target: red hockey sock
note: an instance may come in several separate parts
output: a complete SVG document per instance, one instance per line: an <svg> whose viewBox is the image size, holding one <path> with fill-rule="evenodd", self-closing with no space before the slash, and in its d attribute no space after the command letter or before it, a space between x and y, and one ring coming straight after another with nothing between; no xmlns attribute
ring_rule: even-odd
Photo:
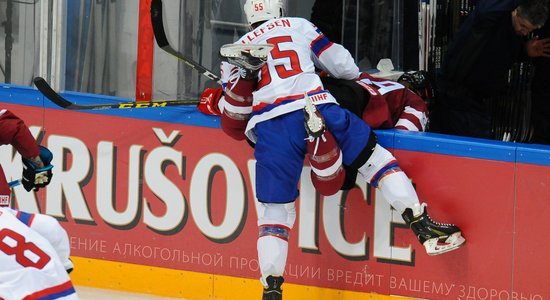
<svg viewBox="0 0 550 300"><path fill-rule="evenodd" d="M342 154L340 149L331 133L327 129L321 137L313 140L307 140L308 156L312 169L311 174L311 178L314 186L319 193L326 196L332 195L339 191L342 186L345 179L345 171L342 165Z"/></svg>
<svg viewBox="0 0 550 300"><path fill-rule="evenodd" d="M222 130L231 137L237 140L242 140L246 138L244 131L245 131L249 116L252 111L252 93L256 87L257 82L254 80L247 80L242 78L238 78L234 81L229 82L225 92L225 98L226 104L222 115L221 122Z"/></svg>

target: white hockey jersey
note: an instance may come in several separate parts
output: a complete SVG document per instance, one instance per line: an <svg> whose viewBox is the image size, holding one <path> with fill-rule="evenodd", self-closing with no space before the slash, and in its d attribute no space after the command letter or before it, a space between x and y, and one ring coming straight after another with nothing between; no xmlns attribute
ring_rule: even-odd
<svg viewBox="0 0 550 300"><path fill-rule="evenodd" d="M359 75L359 70L348 50L342 46L330 41L310 22L302 18L278 18L267 21L260 26L240 38L236 43L249 44L270 44L274 45L260 74L257 90L253 94L252 113L245 132L248 138L254 142L255 138L252 130L257 123L293 111L302 109L304 105L304 94L307 93L315 104L332 103L338 103L328 92L324 91L320 78L316 73L316 68L323 70L333 77L344 79L356 79ZM227 82L229 77L228 64L222 66L222 82ZM222 103L222 109L231 109Z"/></svg>
<svg viewBox="0 0 550 300"><path fill-rule="evenodd" d="M55 250L46 239L20 221L6 208L0 207L0 299L11 300L55 299L72 300L78 300L75 290L69 277Z"/></svg>

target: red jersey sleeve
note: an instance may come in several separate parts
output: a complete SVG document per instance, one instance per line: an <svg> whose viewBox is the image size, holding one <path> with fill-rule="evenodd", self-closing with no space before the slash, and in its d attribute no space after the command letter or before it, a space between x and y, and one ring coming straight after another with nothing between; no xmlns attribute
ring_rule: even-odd
<svg viewBox="0 0 550 300"><path fill-rule="evenodd" d="M11 145L26 159L38 156L40 152L37 141L34 138L23 120L22 120L14 114L6 109L0 109L0 128L3 128L0 132L0 144L5 145Z"/></svg>

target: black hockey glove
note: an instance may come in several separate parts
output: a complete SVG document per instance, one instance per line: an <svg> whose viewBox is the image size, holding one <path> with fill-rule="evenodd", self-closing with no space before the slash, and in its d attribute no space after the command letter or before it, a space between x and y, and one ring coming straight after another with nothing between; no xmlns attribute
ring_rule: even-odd
<svg viewBox="0 0 550 300"><path fill-rule="evenodd" d="M52 171L53 166L51 165L51 161L53 156L50 150L43 146L39 146L40 150L40 154L39 157L28 159L22 158L23 166L23 170L21 182L25 189L25 190L30 191L33 189L37 191L41 188L49 184L53 176Z"/></svg>

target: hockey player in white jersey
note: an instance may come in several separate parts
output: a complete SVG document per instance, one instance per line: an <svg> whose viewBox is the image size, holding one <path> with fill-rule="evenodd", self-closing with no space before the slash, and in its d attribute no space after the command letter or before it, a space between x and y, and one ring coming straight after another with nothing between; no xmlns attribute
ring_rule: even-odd
<svg viewBox="0 0 550 300"><path fill-rule="evenodd" d="M74 300L79 299L77 295L67 272L56 251L48 240L22 222L14 215L14 211L5 207L0 207L0 299L10 300L21 299L53 299Z"/></svg>
<svg viewBox="0 0 550 300"><path fill-rule="evenodd" d="M465 242L457 225L434 223L428 216L425 204L421 204L410 181L400 168L392 154L377 143L376 136L365 122L351 112L340 107L332 95L325 90L319 77L316 73L316 68L323 70L332 77L350 80L360 78L360 73L349 52L343 47L328 40L315 26L305 19L284 17L285 2L281 0L246 0L244 10L248 21L253 29L235 42L235 46L222 48L220 53L230 63L222 65L222 79L225 83L225 99L219 103L222 109L221 124L225 133L238 140L248 139L254 144L256 164L256 195L261 204L258 216L259 235L257 246L264 300L282 300L282 285L288 250L288 240L296 218L295 201L299 194L297 187L304 161L308 157L312 167L314 186L323 194L335 193L341 186L346 172L344 167L357 170L368 183L379 190L390 203L403 217L430 255L439 254L456 249ZM265 53L266 46L273 47L269 52Z"/></svg>

